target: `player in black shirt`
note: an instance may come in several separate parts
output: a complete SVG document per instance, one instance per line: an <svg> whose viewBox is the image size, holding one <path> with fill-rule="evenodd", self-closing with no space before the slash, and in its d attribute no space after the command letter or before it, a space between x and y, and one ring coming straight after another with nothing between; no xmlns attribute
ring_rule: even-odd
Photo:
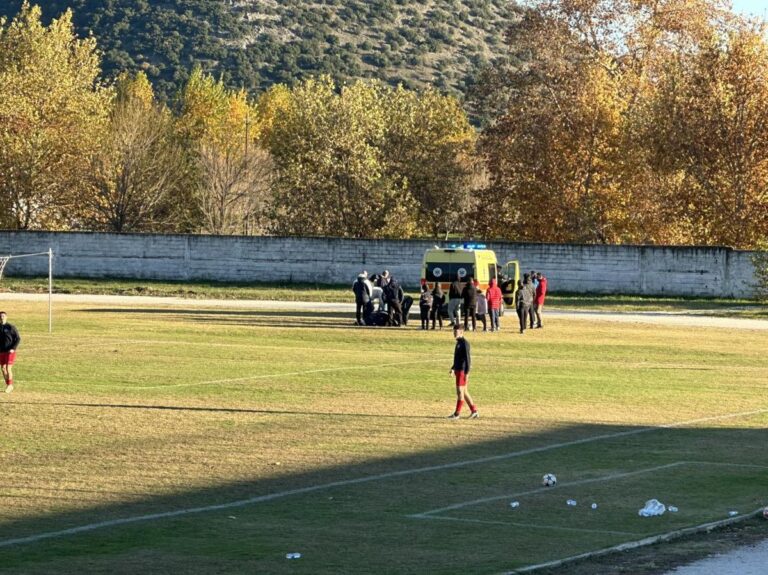
<svg viewBox="0 0 768 575"><path fill-rule="evenodd" d="M454 335L456 342L453 365L449 373L455 374L457 399L456 407L454 412L448 419L458 419L465 400L471 411L469 418L473 419L479 417L476 406L467 390L468 377L471 366L471 358L469 342L464 337L464 330L459 326L454 327Z"/></svg>

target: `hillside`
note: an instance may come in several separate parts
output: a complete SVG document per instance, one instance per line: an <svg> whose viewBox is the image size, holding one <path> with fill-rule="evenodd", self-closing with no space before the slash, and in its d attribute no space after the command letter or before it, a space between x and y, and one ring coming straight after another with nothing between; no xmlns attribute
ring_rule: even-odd
<svg viewBox="0 0 768 575"><path fill-rule="evenodd" d="M108 78L124 70L146 70L159 92L168 97L183 83L195 63L234 86L243 86L255 92L277 82L289 83L311 74L328 73L340 81L371 76L393 84L401 82L408 87L422 87L429 84L460 95L478 66L498 56L503 49L503 35L513 2L502 0L324 0L318 1L284 0L32 0L41 6L46 20L72 7L78 33L95 35L104 54L104 72ZM10 17L17 12L23 0L10 0L0 4L0 13Z"/></svg>

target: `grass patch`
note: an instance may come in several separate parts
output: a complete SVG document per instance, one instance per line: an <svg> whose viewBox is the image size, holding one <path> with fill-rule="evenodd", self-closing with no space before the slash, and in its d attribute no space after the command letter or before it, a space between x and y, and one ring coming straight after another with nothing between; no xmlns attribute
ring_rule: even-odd
<svg viewBox="0 0 768 575"><path fill-rule="evenodd" d="M141 280L61 278L54 278L54 293L67 294L81 294L179 297L193 299L231 299L348 303L354 302L350 287L345 285L268 283L177 282ZM768 304L746 299L660 297L614 295L583 295L552 292L547 297L547 306L566 310L620 312L673 312L763 319L768 317ZM47 278L4 277L0 285L0 293L47 293Z"/></svg>
<svg viewBox="0 0 768 575"><path fill-rule="evenodd" d="M131 305L126 307L60 304L55 334L48 335L46 305L14 301L8 312L24 337L16 367L17 391L0 397L0 414L7 432L0 448L5 487L0 493L0 572L48 573L223 572L298 573L455 573L457 560L471 573L497 573L725 517L730 509L750 511L766 504L764 430L768 422L766 349L768 333L743 330L678 328L551 319L546 329L519 336L509 329L498 334L470 334L474 355L471 389L480 407L480 420L446 421L453 408L453 384L447 372L454 347L449 333L411 329L356 329L341 315ZM9 547L1 541L108 520L270 496L249 505L115 527ZM636 512L652 496L680 507L680 513L641 521ZM544 472L556 472L560 484L552 490L538 490ZM456 505L427 519L412 516ZM302 552L300 561L286 561L288 552ZM515 512L507 506L512 497L523 503ZM571 496L580 502L575 510L564 505ZM600 505L595 514L585 505L593 500Z"/></svg>

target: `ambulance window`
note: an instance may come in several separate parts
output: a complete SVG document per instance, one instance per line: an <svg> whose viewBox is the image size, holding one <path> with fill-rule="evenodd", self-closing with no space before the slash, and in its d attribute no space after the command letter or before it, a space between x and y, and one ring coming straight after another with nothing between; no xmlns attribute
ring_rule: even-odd
<svg viewBox="0 0 768 575"><path fill-rule="evenodd" d="M497 279L497 267L495 263L493 263L488 265L489 281L491 280L489 279Z"/></svg>
<svg viewBox="0 0 768 575"><path fill-rule="evenodd" d="M449 280L450 274L450 264L437 262L427 263L426 280L430 281L448 282L453 280Z"/></svg>

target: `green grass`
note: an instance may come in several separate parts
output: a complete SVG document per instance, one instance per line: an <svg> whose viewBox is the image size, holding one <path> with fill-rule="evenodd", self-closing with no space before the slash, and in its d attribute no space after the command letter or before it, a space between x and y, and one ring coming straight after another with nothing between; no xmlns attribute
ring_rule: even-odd
<svg viewBox="0 0 768 575"><path fill-rule="evenodd" d="M55 333L48 336L45 304L6 302L9 318L22 332L14 394L0 396L0 411L5 431L0 450L4 481L0 496L0 542L102 521L274 495L281 496L240 507L126 525L0 548L0 572L17 573L431 573L498 573L724 518L732 508L746 513L768 503L765 427L768 423L768 370L764 358L768 332L550 320L546 329L526 333L470 334L475 359L470 388L481 409L481 420L446 421L453 406L453 385L448 372L454 345L448 333L412 329L354 329L349 315L211 309L69 304L58 306ZM636 511L652 497L679 506L680 513L641 519ZM545 471L558 474L558 487L540 490L540 477ZM302 552L300 561L285 560L288 552Z"/></svg>
<svg viewBox="0 0 768 575"><path fill-rule="evenodd" d="M128 295L176 297L195 299L239 299L322 302L351 302L353 297L350 287L345 285L271 283L171 282L144 280L64 278L54 278L54 293L67 294ZM749 318L768 318L768 305L754 300L743 299L659 297L616 295L583 295L552 292L547 296L547 306L568 310L619 312L652 312L657 311L687 313L706 315L724 315ZM4 277L0 285L0 293L47 293L47 278Z"/></svg>

